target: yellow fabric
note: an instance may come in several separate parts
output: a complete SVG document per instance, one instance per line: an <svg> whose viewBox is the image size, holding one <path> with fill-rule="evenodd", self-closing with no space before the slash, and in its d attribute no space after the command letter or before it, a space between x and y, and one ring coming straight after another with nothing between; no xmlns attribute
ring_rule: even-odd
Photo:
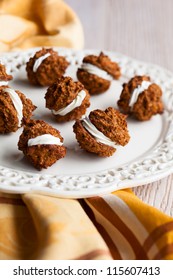
<svg viewBox="0 0 173 280"><path fill-rule="evenodd" d="M70 259L88 259L92 260L97 259L107 260L112 259L173 259L173 219L154 208L144 203L139 199L129 190L123 190L110 194L81 200L63 199L35 194L30 193L22 195L13 195L0 193L0 259L42 259L46 260L61 259L65 260ZM0 0L0 51L5 51L28 48L38 46L59 46L75 48L83 48L83 31L79 19L71 9L61 0Z"/></svg>
<svg viewBox="0 0 173 280"><path fill-rule="evenodd" d="M0 0L0 52L13 50L24 49L39 46L56 46L73 48L77 49L81 49L84 43L83 30L79 18L74 12L64 1L60 0Z"/></svg>
<svg viewBox="0 0 173 280"><path fill-rule="evenodd" d="M98 259L111 259L111 255L104 241L97 231L77 200L62 199L33 194L26 194L21 196L16 196L1 194L0 197L0 259L73 259L83 259L87 258Z"/></svg>
<svg viewBox="0 0 173 280"><path fill-rule="evenodd" d="M83 200L64 199L29 193L21 195L0 194L0 259L37 259L46 260L61 259L65 260L70 259L91 259L89 260L100 259L104 260L111 259L173 259L173 218L169 217L158 210L144 203L129 190L121 190L111 194L90 198Z"/></svg>

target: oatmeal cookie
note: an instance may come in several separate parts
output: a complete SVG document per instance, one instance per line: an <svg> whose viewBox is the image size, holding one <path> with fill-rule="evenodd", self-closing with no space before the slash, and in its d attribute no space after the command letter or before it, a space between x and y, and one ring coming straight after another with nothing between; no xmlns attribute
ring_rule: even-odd
<svg viewBox="0 0 173 280"><path fill-rule="evenodd" d="M79 69L78 67L77 74L78 80L82 83L89 92L92 95L102 93L109 89L112 80L116 79L120 79L119 78L121 74L119 65L115 62L111 61L111 59L106 55L102 52L97 56L95 55L89 55L84 57L83 62L83 63Z"/></svg>
<svg viewBox="0 0 173 280"><path fill-rule="evenodd" d="M126 114L130 115L137 119L141 121L145 121L151 119L152 116L157 114L161 114L163 111L163 103L161 98L162 96L162 91L160 87L156 84L151 82L150 77L143 75L145 76L136 76L131 79L128 83L124 83L123 85L123 89L121 93L120 97L117 103L122 112Z"/></svg>
<svg viewBox="0 0 173 280"><path fill-rule="evenodd" d="M46 108L50 109L55 117L56 121L59 122L69 121L79 119L84 115L87 109L90 105L90 96L88 92L84 87L82 83L73 81L74 80L70 77L60 77L54 84L49 87L47 91L45 96L46 104Z"/></svg>
<svg viewBox="0 0 173 280"><path fill-rule="evenodd" d="M0 89L0 133L6 133L13 132L17 131L19 127L20 127L30 120L31 117L33 112L36 108L36 107L32 102L30 99L26 98L26 97L23 93L18 90L15 90L7 86L1 86Z"/></svg>
<svg viewBox="0 0 173 280"><path fill-rule="evenodd" d="M42 49L36 52L34 56L30 58L26 65L26 70L28 78L31 84L36 85L44 86L48 86L54 83L57 79L64 75L65 71L69 64L65 57L57 55L59 54L51 48L50 49L42 48Z"/></svg>
<svg viewBox="0 0 173 280"><path fill-rule="evenodd" d="M95 110L90 112L89 117L85 117L84 119L78 120L74 123L73 130L76 136L76 138L81 148L89 152L94 153L102 157L108 157L114 154L119 145L124 146L129 142L130 138L127 127L126 116L121 113L113 108L109 106L105 111L99 110Z"/></svg>
<svg viewBox="0 0 173 280"><path fill-rule="evenodd" d="M43 168L47 168L51 166L58 160L66 156L66 149L63 144L63 138L58 130L54 128L47 123L41 120L32 120L25 125L22 133L20 136L18 144L18 149L22 151L28 160L32 163L34 167L40 170Z"/></svg>

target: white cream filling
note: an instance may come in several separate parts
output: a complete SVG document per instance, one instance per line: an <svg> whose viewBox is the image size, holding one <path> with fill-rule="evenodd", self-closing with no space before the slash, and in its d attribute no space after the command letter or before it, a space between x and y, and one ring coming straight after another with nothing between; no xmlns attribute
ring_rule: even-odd
<svg viewBox="0 0 173 280"><path fill-rule="evenodd" d="M3 91L9 94L10 97L16 110L18 119L18 126L20 127L22 123L23 115L23 104L19 96L15 91L16 90L14 90L10 88L4 88Z"/></svg>
<svg viewBox="0 0 173 280"><path fill-rule="evenodd" d="M113 77L104 70L103 70L96 66L89 63L84 63L81 65L81 69L82 69L86 71L91 74L96 75L101 78L102 78L106 80L112 81L113 79Z"/></svg>
<svg viewBox="0 0 173 280"><path fill-rule="evenodd" d="M77 96L70 104L63 108L58 110L59 111L52 110L52 113L55 115L59 115L64 116L73 110L81 105L86 95L86 92L83 90L81 90L78 94Z"/></svg>
<svg viewBox="0 0 173 280"><path fill-rule="evenodd" d="M117 149L117 148L119 145L115 143L106 136L95 127L91 122L89 118L90 117L84 117L86 118L82 119L82 124L85 129L96 139L96 141L101 143L112 147Z"/></svg>
<svg viewBox="0 0 173 280"><path fill-rule="evenodd" d="M8 81L0 81L0 86L4 86L8 85Z"/></svg>
<svg viewBox="0 0 173 280"><path fill-rule="evenodd" d="M59 145L59 146L63 145L63 144L58 137L56 137L50 134L42 134L44 135L40 135L34 138L29 139L28 142L28 146L41 145Z"/></svg>
<svg viewBox="0 0 173 280"><path fill-rule="evenodd" d="M44 60L51 55L50 53L46 53L46 54L42 56L35 60L35 62L33 66L33 72L36 72L38 68L41 64L43 61Z"/></svg>
<svg viewBox="0 0 173 280"><path fill-rule="evenodd" d="M130 101L129 102L129 106L132 107L133 107L133 106L136 102L140 94L141 93L145 90L148 89L148 88L151 84L151 82L147 81L142 81L141 85L138 85L138 87L134 89L131 95Z"/></svg>

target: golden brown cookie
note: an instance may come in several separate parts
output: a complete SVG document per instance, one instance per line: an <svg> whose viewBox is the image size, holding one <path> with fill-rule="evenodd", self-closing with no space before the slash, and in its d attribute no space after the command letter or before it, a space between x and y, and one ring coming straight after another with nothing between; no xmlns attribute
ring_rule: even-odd
<svg viewBox="0 0 173 280"><path fill-rule="evenodd" d="M70 77L60 77L54 84L49 87L47 91L45 96L46 102L46 107L52 111L52 113L55 117L58 122L69 121L79 119L84 115L87 109L90 105L90 96L88 92L84 87L82 83L73 81L74 80Z"/></svg>
<svg viewBox="0 0 173 280"><path fill-rule="evenodd" d="M152 116L157 114L161 114L163 111L163 103L161 98L162 96L162 91L160 87L156 84L151 82L150 77L146 76L134 76L128 83L124 83L123 85L123 89L119 99L117 103L119 107L122 111L124 113L132 116L137 119L141 121L145 121L151 119Z"/></svg>
<svg viewBox="0 0 173 280"><path fill-rule="evenodd" d="M84 57L83 62L83 63L80 68L78 68L77 72L77 76L79 81L84 84L85 88L88 90L91 95L93 94L97 94L107 91L110 86L111 82L113 79L117 79L119 78L121 74L119 65L115 62L111 61L111 59L106 55L102 52L97 56L95 55L89 55Z"/></svg>
<svg viewBox="0 0 173 280"><path fill-rule="evenodd" d="M19 127L20 127L28 121L29 121L31 117L33 112L36 108L37 107L33 104L31 100L27 98L26 97L23 93L17 90L13 90L13 89L7 86L1 86L0 89L0 133L6 133L13 132L17 131Z"/></svg>
<svg viewBox="0 0 173 280"><path fill-rule="evenodd" d="M122 114L118 111L111 107L108 107L105 111L99 110L95 110L90 112L89 117L85 117L84 119L76 121L73 127L73 130L76 136L76 138L81 148L89 152L94 153L102 157L108 157L112 155L116 150L119 145L124 146L128 143L130 138L127 127L126 116Z"/></svg>
<svg viewBox="0 0 173 280"><path fill-rule="evenodd" d="M42 48L42 49L36 52L34 56L30 58L26 65L26 70L28 78L31 84L44 86L48 86L52 84L65 73L65 71L69 64L69 62L67 62L66 58L62 56L59 56L57 52L50 48L51 49Z"/></svg>
<svg viewBox="0 0 173 280"><path fill-rule="evenodd" d="M47 123L41 120L32 120L24 126L24 130L20 136L18 144L18 149L22 151L26 157L33 165L33 166L39 170L43 168L47 168L54 164L58 160L66 156L66 149L63 144L63 138L58 130L54 128Z"/></svg>

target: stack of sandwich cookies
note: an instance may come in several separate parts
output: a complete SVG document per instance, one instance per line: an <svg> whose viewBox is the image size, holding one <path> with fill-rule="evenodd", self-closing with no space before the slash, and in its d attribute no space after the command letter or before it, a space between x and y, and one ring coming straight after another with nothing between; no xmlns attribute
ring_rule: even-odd
<svg viewBox="0 0 173 280"><path fill-rule="evenodd" d="M52 113L56 120L56 121L61 122L74 120L79 119L85 114L87 109L90 105L90 96L88 92L84 87L82 83L73 81L74 80L70 77L62 77L57 80L54 84L49 87L47 91L45 96L46 104L46 108L50 109Z"/></svg>
<svg viewBox="0 0 173 280"><path fill-rule="evenodd" d="M19 138L18 147L24 154L28 160L32 163L34 167L40 170L43 168L47 168L51 166L58 160L66 156L66 149L63 144L63 138L58 130L54 128L47 123L41 120L32 120L26 124L22 133Z"/></svg>
<svg viewBox="0 0 173 280"><path fill-rule="evenodd" d="M65 71L69 64L65 57L61 56L59 56L57 52L52 49L48 49L42 48L42 49L36 52L34 56L30 58L26 65L26 70L28 78L31 84L36 85L44 86L48 86L54 83L56 80L64 75Z"/></svg>
<svg viewBox="0 0 173 280"><path fill-rule="evenodd" d="M81 148L89 152L94 153L102 157L108 157L114 154L119 145L124 146L128 143L130 138L127 127L126 116L122 114L118 111L111 107L108 107L105 111L99 110L95 110L90 112L89 116L82 119L76 121L73 127L73 130L76 136L76 138Z"/></svg>
<svg viewBox="0 0 173 280"><path fill-rule="evenodd" d="M156 84L151 82L150 77L146 76L134 76L128 83L124 83L123 85L123 89L119 99L117 103L122 112L131 116L141 121L145 121L151 119L152 116L157 114L161 114L163 111L163 103L161 99L162 95L162 91L160 87Z"/></svg>
<svg viewBox="0 0 173 280"><path fill-rule="evenodd" d="M77 76L79 81L84 84L85 88L88 90L91 95L94 94L98 94L104 92L109 89L112 80L117 79L119 78L121 74L119 65L115 62L111 61L110 58L101 52L98 56L94 55L89 55L84 57L83 62L80 68L78 68L77 72Z"/></svg>

